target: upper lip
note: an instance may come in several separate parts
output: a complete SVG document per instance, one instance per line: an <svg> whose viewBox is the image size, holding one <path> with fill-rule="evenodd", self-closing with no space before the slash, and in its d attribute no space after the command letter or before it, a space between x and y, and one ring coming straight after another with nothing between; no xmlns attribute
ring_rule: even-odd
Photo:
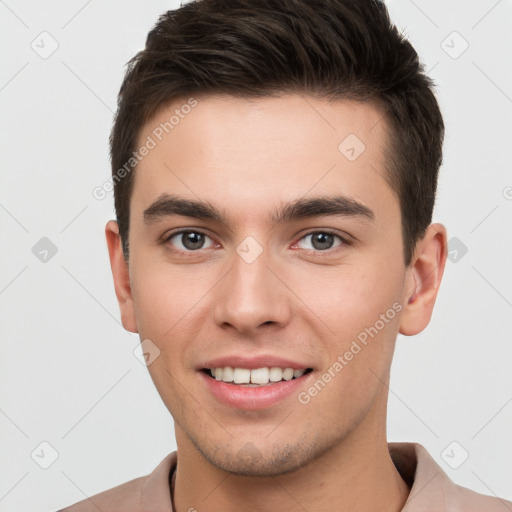
<svg viewBox="0 0 512 512"><path fill-rule="evenodd" d="M239 355L224 356L211 359L200 364L197 369L200 370L207 368L212 368L227 367L253 369L268 367L273 367L299 369L305 369L313 367L310 364L272 355L267 355L263 354L261 355L253 356L251 357Z"/></svg>

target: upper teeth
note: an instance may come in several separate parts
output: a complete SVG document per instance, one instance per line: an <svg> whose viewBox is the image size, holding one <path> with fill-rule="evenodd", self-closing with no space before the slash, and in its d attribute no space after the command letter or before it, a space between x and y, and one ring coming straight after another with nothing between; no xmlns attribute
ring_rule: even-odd
<svg viewBox="0 0 512 512"><path fill-rule="evenodd" d="M210 368L211 375L217 380L225 382L233 382L236 384L249 384L249 383L261 385L267 384L270 382L278 382L282 380L290 381L293 377L297 378L303 375L306 369L299 369L272 367L267 367L255 369L235 368L227 366L227 367Z"/></svg>

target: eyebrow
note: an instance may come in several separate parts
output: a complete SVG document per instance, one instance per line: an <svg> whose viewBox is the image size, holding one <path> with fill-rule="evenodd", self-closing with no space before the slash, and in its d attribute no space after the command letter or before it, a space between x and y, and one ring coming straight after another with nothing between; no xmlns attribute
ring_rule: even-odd
<svg viewBox="0 0 512 512"><path fill-rule="evenodd" d="M336 216L359 217L373 221L375 217L374 212L363 204L349 197L342 195L335 196L324 196L305 199L301 198L279 207L269 218L272 223L281 224L299 219L323 216ZM143 212L144 222L150 224L164 218L175 215L184 216L202 220L212 220L225 225L229 224L228 217L208 202L186 199L164 193Z"/></svg>

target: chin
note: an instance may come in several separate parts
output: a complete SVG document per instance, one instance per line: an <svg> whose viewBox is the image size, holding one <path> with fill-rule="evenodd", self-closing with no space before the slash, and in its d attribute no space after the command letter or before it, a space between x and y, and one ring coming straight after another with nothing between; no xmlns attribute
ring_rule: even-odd
<svg viewBox="0 0 512 512"><path fill-rule="evenodd" d="M306 447L301 443L290 445L268 445L263 448L259 448L250 441L238 448L231 446L218 448L210 451L196 445L197 449L208 462L218 468L235 475L246 476L274 477L295 472L319 457L331 448L327 446L316 450Z"/></svg>

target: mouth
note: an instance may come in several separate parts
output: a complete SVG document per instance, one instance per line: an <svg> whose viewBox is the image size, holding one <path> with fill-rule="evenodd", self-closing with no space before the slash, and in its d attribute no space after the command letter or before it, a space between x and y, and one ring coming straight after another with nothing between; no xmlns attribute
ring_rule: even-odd
<svg viewBox="0 0 512 512"><path fill-rule="evenodd" d="M297 379L312 372L312 368L295 369L290 367L278 367L244 368L240 367L222 366L224 367L204 368L201 371L211 379L236 386L249 387L263 387L272 386L282 382L292 381Z"/></svg>
<svg viewBox="0 0 512 512"><path fill-rule="evenodd" d="M211 366L197 372L208 394L220 405L236 410L250 410L254 411L268 409L290 400L297 400L298 395L311 381L315 374L313 368L293 368L289 366L283 367L274 366L250 368L239 366Z"/></svg>

